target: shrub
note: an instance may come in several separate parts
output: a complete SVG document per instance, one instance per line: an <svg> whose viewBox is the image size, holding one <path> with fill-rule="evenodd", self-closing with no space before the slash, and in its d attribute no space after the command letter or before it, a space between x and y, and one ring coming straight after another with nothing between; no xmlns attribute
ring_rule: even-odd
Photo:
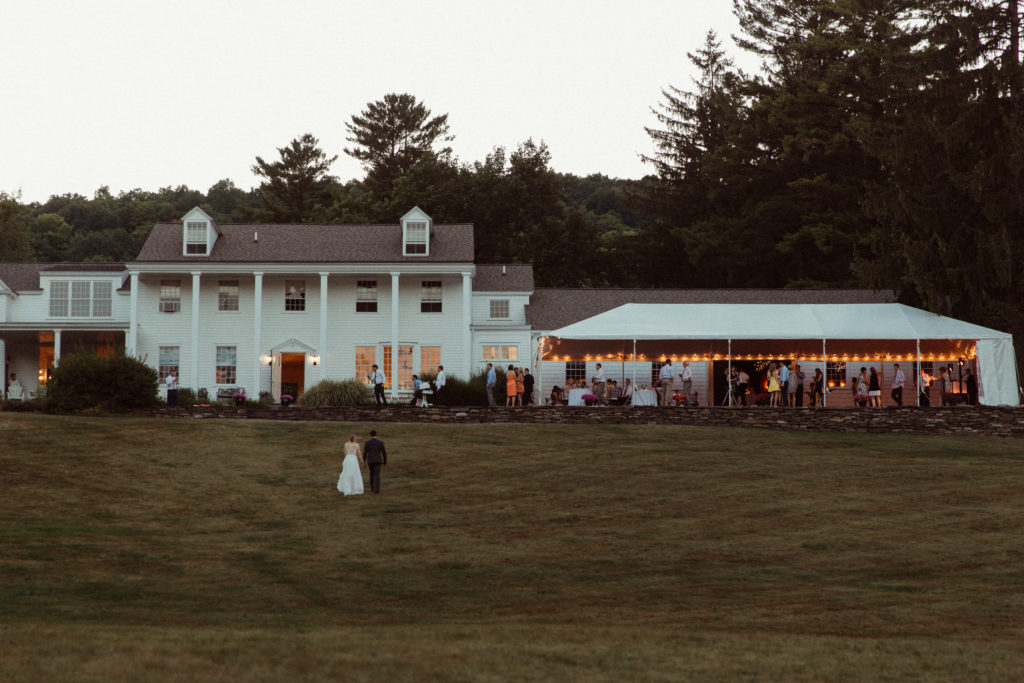
<svg viewBox="0 0 1024 683"><path fill-rule="evenodd" d="M190 407L196 405L196 392L190 388L179 388L178 393L177 402L179 406Z"/></svg>
<svg viewBox="0 0 1024 683"><path fill-rule="evenodd" d="M444 405L461 406L488 406L488 401L486 395L486 371L481 371L470 376L468 380L451 375L447 376ZM505 371L495 368L497 380L495 399L500 403L504 403L505 397L506 376ZM435 379L435 375L429 375L420 378L431 381ZM431 403L436 403L431 396Z"/></svg>
<svg viewBox="0 0 1024 683"><path fill-rule="evenodd" d="M108 357L101 357L84 352L62 356L48 384L46 398L47 409L53 412L69 412L90 409L118 412L152 407L157 401L158 374L156 370L148 366L140 360L120 354Z"/></svg>
<svg viewBox="0 0 1024 683"><path fill-rule="evenodd" d="M373 402L371 389L356 378L341 381L325 380L320 382L306 390L301 397L301 403L308 406L319 407L353 406L368 405Z"/></svg>

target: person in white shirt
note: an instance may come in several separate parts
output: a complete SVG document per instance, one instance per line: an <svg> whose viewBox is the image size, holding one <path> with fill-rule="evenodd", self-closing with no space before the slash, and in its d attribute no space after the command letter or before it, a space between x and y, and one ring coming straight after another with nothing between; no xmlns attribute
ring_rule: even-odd
<svg viewBox="0 0 1024 683"><path fill-rule="evenodd" d="M10 373L10 378L9 387L21 387L20 383L16 376L15 372Z"/></svg>
<svg viewBox="0 0 1024 683"><path fill-rule="evenodd" d="M620 399L623 405L631 404L633 395L633 386L630 378L626 378L625 382Z"/></svg>
<svg viewBox="0 0 1024 683"><path fill-rule="evenodd" d="M384 392L384 387L387 381L385 373L379 369L378 364L373 364L371 373L369 376L370 383L374 385L374 395L377 405L387 405L386 398Z"/></svg>
<svg viewBox="0 0 1024 683"><path fill-rule="evenodd" d="M903 405L902 399L903 387L905 383L905 378L904 373L900 369L898 364L894 364L894 372L892 384L892 390L891 395L894 402L899 406Z"/></svg>
<svg viewBox="0 0 1024 683"><path fill-rule="evenodd" d="M607 404L606 389L606 381L603 369L601 364L597 362L595 375L593 376L594 391L597 397L598 404Z"/></svg>
<svg viewBox="0 0 1024 683"><path fill-rule="evenodd" d="M683 363L683 372L679 375L683 383L683 390L687 403L691 403L694 401L692 392L693 374L692 370L689 366L689 362L685 361Z"/></svg>
<svg viewBox="0 0 1024 683"><path fill-rule="evenodd" d="M178 382L175 370L170 370L165 377L165 382L167 389L166 404L169 406L177 406Z"/></svg>
<svg viewBox="0 0 1024 683"><path fill-rule="evenodd" d="M742 406L746 406L746 396L750 381L749 374L744 371L741 368L738 374L738 380L737 389L739 396L740 403Z"/></svg>
<svg viewBox="0 0 1024 683"><path fill-rule="evenodd" d="M672 395L673 375L673 370L670 360L666 360L660 371L659 376L661 392L661 406L668 406Z"/></svg>
<svg viewBox="0 0 1024 683"><path fill-rule="evenodd" d="M443 365L439 365L437 375L434 383L435 385L434 400L435 404L444 404L444 392L446 384L446 377Z"/></svg>

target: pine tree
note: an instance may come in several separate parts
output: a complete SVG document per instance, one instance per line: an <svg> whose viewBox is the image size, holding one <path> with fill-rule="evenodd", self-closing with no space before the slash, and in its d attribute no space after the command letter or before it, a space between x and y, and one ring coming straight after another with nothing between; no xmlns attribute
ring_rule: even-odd
<svg viewBox="0 0 1024 683"><path fill-rule="evenodd" d="M327 173L337 156L329 157L319 146L319 140L308 133L291 141L290 145L278 149L280 160L269 163L257 155L255 164L251 167L254 174L265 179L259 189L262 203L270 219L276 222L311 222L317 218L317 213L330 203L331 190L335 179Z"/></svg>

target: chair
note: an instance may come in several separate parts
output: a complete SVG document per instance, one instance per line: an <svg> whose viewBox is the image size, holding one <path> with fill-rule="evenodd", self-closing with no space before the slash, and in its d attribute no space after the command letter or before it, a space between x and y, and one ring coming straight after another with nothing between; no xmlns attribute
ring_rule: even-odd
<svg viewBox="0 0 1024 683"><path fill-rule="evenodd" d="M7 396L8 394L8 400L15 400L20 401L24 400L24 391L22 387L17 385L8 387Z"/></svg>

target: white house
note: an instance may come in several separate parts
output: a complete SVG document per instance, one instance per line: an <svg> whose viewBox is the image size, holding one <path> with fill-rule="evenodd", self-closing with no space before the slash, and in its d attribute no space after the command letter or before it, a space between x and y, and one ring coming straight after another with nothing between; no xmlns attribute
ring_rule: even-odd
<svg viewBox="0 0 1024 683"><path fill-rule="evenodd" d="M532 266L524 264L475 264L472 224L436 224L417 207L391 225L218 224L197 206L179 221L156 223L135 261L128 263L0 263L0 356L5 389L13 371L30 396L46 380L63 353L79 349L106 355L121 349L144 360L164 375L175 369L182 387L205 388L210 394L241 388L252 397L268 390L277 401L284 393L297 394L322 379L366 379L374 363L386 372L391 394L408 392L413 374L435 371L442 363L450 376L468 376L489 364L529 367L539 379L538 397L570 379L589 379L600 361L609 379L638 378L638 383L651 383L669 354L631 359L626 352L565 355L548 348L540 361L540 344L551 332L627 304L855 304L892 302L892 293L857 290L659 290L534 288ZM720 371L711 355L691 356L697 394L708 398L721 389L715 375ZM840 387L855 370L829 364L829 380Z"/></svg>

